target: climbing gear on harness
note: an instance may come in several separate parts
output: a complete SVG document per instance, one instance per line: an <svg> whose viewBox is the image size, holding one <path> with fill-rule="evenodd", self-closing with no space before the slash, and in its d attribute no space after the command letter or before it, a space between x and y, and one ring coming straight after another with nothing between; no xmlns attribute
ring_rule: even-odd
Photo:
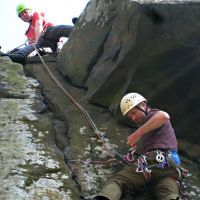
<svg viewBox="0 0 200 200"><path fill-rule="evenodd" d="M173 161L174 161L176 165L180 165L181 163L180 159L177 152L175 151L170 151L169 155Z"/></svg>
<svg viewBox="0 0 200 200"><path fill-rule="evenodd" d="M130 93L126 95L122 98L122 99L120 103L120 107L121 111L124 116L133 108L135 107L142 102L147 102L147 100L141 95L137 93Z"/></svg>
<svg viewBox="0 0 200 200"><path fill-rule="evenodd" d="M137 167L136 172L141 172L145 171L149 173L151 172L150 167L149 169L149 165L147 161L145 156L143 155L141 155L137 160Z"/></svg>
<svg viewBox="0 0 200 200"><path fill-rule="evenodd" d="M145 155L140 155L136 154L136 150L137 149L133 148L129 150L126 156L124 156L124 159L129 162L134 164L137 168L136 167L136 172L143 172L144 175L147 181L149 181L151 177L151 168L158 168L163 169L166 167L171 167L177 170L177 171L179 175L178 180L181 182L183 178L183 177L187 176L188 171L180 166L180 160L177 152L175 151L165 150L167 151L156 150L150 151L144 154Z"/></svg>
<svg viewBox="0 0 200 200"><path fill-rule="evenodd" d="M20 16L21 13L26 10L30 10L32 9L26 6L27 5L20 3L22 4L19 4L16 8L17 15Z"/></svg>
<svg viewBox="0 0 200 200"><path fill-rule="evenodd" d="M181 166L180 165L181 161L180 163L180 159L177 152L175 151L169 151L166 156L166 160L168 164L172 167L176 169L179 175L178 179L181 183L183 179L183 178L187 176L189 171Z"/></svg>
<svg viewBox="0 0 200 200"><path fill-rule="evenodd" d="M150 168L154 166L149 166L149 165L146 159L146 156L142 155L137 159L137 163L136 166L137 164L136 172L142 173L140 172L142 172L146 180L146 182L149 182L151 179L151 172Z"/></svg>
<svg viewBox="0 0 200 200"><path fill-rule="evenodd" d="M163 154L159 153L157 153L156 158L156 160L159 162L157 163L161 163L164 162L165 158Z"/></svg>
<svg viewBox="0 0 200 200"><path fill-rule="evenodd" d="M136 158L136 146L131 148L127 151L129 152L124 156L124 159L128 161L129 162L135 162Z"/></svg>

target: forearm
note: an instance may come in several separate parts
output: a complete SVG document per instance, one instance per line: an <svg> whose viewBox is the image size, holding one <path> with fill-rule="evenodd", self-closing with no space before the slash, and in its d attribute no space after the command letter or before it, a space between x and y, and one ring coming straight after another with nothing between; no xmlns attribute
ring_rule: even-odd
<svg viewBox="0 0 200 200"><path fill-rule="evenodd" d="M42 24L39 20L36 22L35 31L35 43L37 43L41 35L43 30Z"/></svg>
<svg viewBox="0 0 200 200"><path fill-rule="evenodd" d="M131 146L133 146L139 141L142 136L149 133L154 130L160 128L168 119L169 121L169 116L166 112L160 111L154 115L145 123L141 126L135 131L127 138L127 144Z"/></svg>

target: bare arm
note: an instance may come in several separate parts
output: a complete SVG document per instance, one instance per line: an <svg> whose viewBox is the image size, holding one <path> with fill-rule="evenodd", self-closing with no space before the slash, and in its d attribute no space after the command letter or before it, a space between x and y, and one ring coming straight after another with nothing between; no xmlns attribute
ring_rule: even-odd
<svg viewBox="0 0 200 200"><path fill-rule="evenodd" d="M151 131L156 129L160 127L170 118L168 114L169 113L167 113L163 111L159 111L154 115L145 123L134 132L127 138L127 144L131 146L134 146L144 134L147 134L151 132Z"/></svg>
<svg viewBox="0 0 200 200"><path fill-rule="evenodd" d="M39 19L36 21L35 28L35 45L37 43L42 33L43 29L42 21L43 20Z"/></svg>

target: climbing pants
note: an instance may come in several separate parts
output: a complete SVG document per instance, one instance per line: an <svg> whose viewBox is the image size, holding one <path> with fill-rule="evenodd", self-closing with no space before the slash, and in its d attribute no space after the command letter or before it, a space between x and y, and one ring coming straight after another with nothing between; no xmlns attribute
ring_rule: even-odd
<svg viewBox="0 0 200 200"><path fill-rule="evenodd" d="M57 26L49 27L46 31L43 36L41 36L37 44L35 44L36 49L42 48L45 47L49 47L53 50L51 51L56 51L57 47L57 43L61 37L69 37L69 35L73 27L74 26L66 25L59 25ZM35 49L32 45L28 45L23 48L19 49L16 53L18 54L22 54L25 58L35 50Z"/></svg>
<svg viewBox="0 0 200 200"><path fill-rule="evenodd" d="M101 190L97 196L98 197L105 197L110 200L119 200L121 199L127 194L133 193L137 191L147 184L147 181L145 177L142 172L136 172L136 167L132 165L133 166L128 166L110 179L109 180L104 186ZM168 200L175 199L180 196L179 195L179 186L175 179L178 178L178 174L176 170L176 169L168 167L161 169L157 167L154 168L151 168L151 178L150 182L152 183L155 195L158 200Z"/></svg>

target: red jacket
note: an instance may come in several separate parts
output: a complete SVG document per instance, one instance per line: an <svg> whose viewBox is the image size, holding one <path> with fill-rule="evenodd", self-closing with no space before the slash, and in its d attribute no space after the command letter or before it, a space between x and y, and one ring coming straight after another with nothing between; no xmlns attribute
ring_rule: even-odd
<svg viewBox="0 0 200 200"><path fill-rule="evenodd" d="M35 42L35 29L36 21L38 20L42 20L43 30L44 33L45 31L48 27L50 27L54 25L46 19L44 14L43 12L39 13L38 12L34 12L32 18L31 22L30 23L29 27L25 34L27 37L29 45L30 44Z"/></svg>

